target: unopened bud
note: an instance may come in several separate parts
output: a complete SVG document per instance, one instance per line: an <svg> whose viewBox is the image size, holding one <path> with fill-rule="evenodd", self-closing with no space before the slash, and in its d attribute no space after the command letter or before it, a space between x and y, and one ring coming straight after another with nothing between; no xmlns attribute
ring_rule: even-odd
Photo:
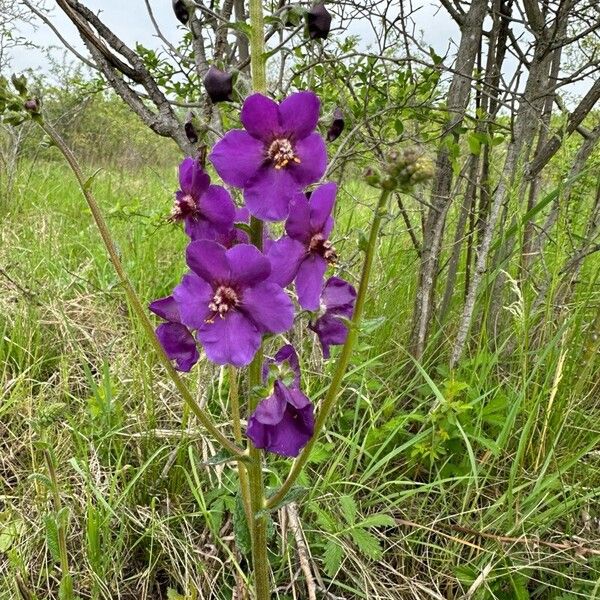
<svg viewBox="0 0 600 600"><path fill-rule="evenodd" d="M198 134L194 125L193 121L195 116L193 112L189 111L187 114L185 123L184 124L184 128L186 136L192 144L196 144L198 141Z"/></svg>
<svg viewBox="0 0 600 600"><path fill-rule="evenodd" d="M370 185L375 187L379 186L381 180L381 176L379 172L372 168L367 168L364 173L364 178L366 183Z"/></svg>
<svg viewBox="0 0 600 600"><path fill-rule="evenodd" d="M24 102L24 109L33 114L39 114L40 112L40 108L41 108L39 99L35 98L30 98Z"/></svg>
<svg viewBox="0 0 600 600"><path fill-rule="evenodd" d="M172 0L172 5L174 13L176 17L183 25L187 25L189 18L189 12L186 3L182 0Z"/></svg>
<svg viewBox="0 0 600 600"><path fill-rule="evenodd" d="M19 94L19 95L23 96L27 94L27 81L25 76L23 75L18 76L14 74L10 77L13 85Z"/></svg>
<svg viewBox="0 0 600 600"><path fill-rule="evenodd" d="M320 2L307 11L306 16L307 26L309 37L312 39L326 39L329 34L332 18L331 14L326 10L324 3Z"/></svg>
<svg viewBox="0 0 600 600"><path fill-rule="evenodd" d="M337 139L341 134L344 129L345 124L344 117L342 110L339 107L334 110L332 123L327 133L327 141L331 142Z"/></svg>
<svg viewBox="0 0 600 600"><path fill-rule="evenodd" d="M221 70L213 66L211 66L205 76L203 82L205 89L213 103L223 102L232 100L233 86L233 74Z"/></svg>

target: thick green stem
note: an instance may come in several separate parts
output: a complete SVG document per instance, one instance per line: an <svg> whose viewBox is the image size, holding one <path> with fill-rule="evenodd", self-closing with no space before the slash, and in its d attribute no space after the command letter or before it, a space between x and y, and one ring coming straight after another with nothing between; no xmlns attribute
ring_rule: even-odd
<svg viewBox="0 0 600 600"><path fill-rule="evenodd" d="M91 180L86 180L78 163L72 152L52 126L47 123L38 121L43 129L49 136L60 150L75 175L95 221L112 263L129 300L131 306L139 321L142 325L158 357L184 400L207 431L224 447L237 457L245 457L245 452L221 433L207 413L199 406L173 366L164 351L154 332L154 328L148 317L144 308L126 274L118 255L114 242L98 205L90 189Z"/></svg>
<svg viewBox="0 0 600 600"><path fill-rule="evenodd" d="M270 586L270 572L267 549L267 515L265 509L265 497L262 467L262 452L249 444L250 461L247 468L249 479L252 517L249 523L252 541L252 556L255 579L255 600L267 600L271 599ZM254 91L266 94L266 70L264 48L264 21L262 0L249 0L249 10L251 30L250 41L250 51L252 82ZM248 369L248 390L249 396L248 409L250 414L255 408L258 401L253 390L261 384L263 353L262 344ZM251 221L251 242L262 250L263 222L253 217Z"/></svg>
<svg viewBox="0 0 600 600"><path fill-rule="evenodd" d="M323 428L325 423L336 403L346 371L350 361L358 336L360 324L365 305L370 277L376 249L376 244L382 218L384 214L390 191L382 190L372 223L354 311L346 341L343 347L331 382L316 419L314 434L294 463L286 479L279 490L267 500L267 507L272 508L281 502L286 496L299 476L309 457L311 451Z"/></svg>
<svg viewBox="0 0 600 600"><path fill-rule="evenodd" d="M262 0L250 0L249 5L249 11L251 30L250 40L251 50L251 68L252 84L255 92L266 93L266 68L264 50L264 21Z"/></svg>

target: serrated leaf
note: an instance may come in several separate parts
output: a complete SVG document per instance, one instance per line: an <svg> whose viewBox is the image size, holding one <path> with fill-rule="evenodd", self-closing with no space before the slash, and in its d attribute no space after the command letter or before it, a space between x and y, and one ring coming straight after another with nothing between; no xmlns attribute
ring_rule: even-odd
<svg viewBox="0 0 600 600"><path fill-rule="evenodd" d="M362 528L379 527L395 527L396 523L394 519L389 515L383 514L375 514L367 517L357 525Z"/></svg>
<svg viewBox="0 0 600 600"><path fill-rule="evenodd" d="M376 560L381 559L382 551L379 541L375 536L364 529L360 528L354 528L350 532L352 539L362 554L369 558Z"/></svg>
<svg viewBox="0 0 600 600"><path fill-rule="evenodd" d="M233 525L235 542L241 553L247 556L251 554L251 536L241 495L238 492L236 499L233 515Z"/></svg>
<svg viewBox="0 0 600 600"><path fill-rule="evenodd" d="M323 529L331 533L334 533L341 528L335 519L329 514L321 509L315 508L315 513L317 521L321 527Z"/></svg>
<svg viewBox="0 0 600 600"><path fill-rule="evenodd" d="M355 501L353 497L348 495L343 495L345 496L341 496L339 500L342 511L342 513L348 524L352 526L356 523L356 517L358 512L358 508Z"/></svg>
<svg viewBox="0 0 600 600"><path fill-rule="evenodd" d="M292 502L295 502L303 497L307 493L307 488L300 486L293 486L283 499L278 503L268 510L275 511L283 507Z"/></svg>
<svg viewBox="0 0 600 600"><path fill-rule="evenodd" d="M344 553L343 549L335 539L329 539L325 546L323 554L323 562L326 573L332 578L340 568Z"/></svg>
<svg viewBox="0 0 600 600"><path fill-rule="evenodd" d="M48 515L43 519L45 520L46 534L46 543L52 557L55 562L60 562L60 554L58 536L58 529L56 521L52 516Z"/></svg>
<svg viewBox="0 0 600 600"><path fill-rule="evenodd" d="M242 33L250 40L252 32L252 27L249 23L241 22L229 23L226 25L231 29L233 29Z"/></svg>

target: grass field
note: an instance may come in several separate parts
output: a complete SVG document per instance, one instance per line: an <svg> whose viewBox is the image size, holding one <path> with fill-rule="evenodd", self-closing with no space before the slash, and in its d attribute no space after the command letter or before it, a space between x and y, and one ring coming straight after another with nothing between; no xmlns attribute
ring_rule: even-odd
<svg viewBox="0 0 600 600"><path fill-rule="evenodd" d="M548 324L543 347L529 351L531 299L515 295L505 312L515 333L514 351L490 353L485 335L474 342L459 370L451 374L439 366L414 364L403 347L410 325L417 259L399 219L388 220L378 255L364 335L344 385L342 401L301 483L306 489L299 515L303 531L295 531L287 510L274 514L272 546L277 598L308 598L296 537L304 539L319 598L553 599L600 599L600 431L598 259L594 257L585 268L579 291L558 322ZM14 192L0 200L0 600L58 598L60 578L71 577L76 596L95 599L157 599L244 598L248 570L244 553L234 542L236 472L231 466L206 464L215 451L162 373L140 328L131 321L127 303L72 176L60 163L21 164ZM144 302L168 293L184 271L184 234L167 222L176 170L157 173L148 168L132 174L106 168L93 183L119 247L126 268ZM375 192L350 182L338 199L338 247L345 276L355 277L359 260L356 230L366 225ZM185 379L220 424L227 421L227 383L218 370L204 361ZM307 394L318 403L330 376L309 333L296 331L294 341L304 347ZM545 267L558 274L559 256ZM440 336L453 336L452 324Z"/></svg>

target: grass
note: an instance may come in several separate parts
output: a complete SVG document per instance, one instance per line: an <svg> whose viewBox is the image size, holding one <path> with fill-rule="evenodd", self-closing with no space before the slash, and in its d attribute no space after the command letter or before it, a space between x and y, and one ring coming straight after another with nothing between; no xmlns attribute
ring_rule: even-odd
<svg viewBox="0 0 600 600"><path fill-rule="evenodd" d="M504 315L518 342L510 355L490 351L484 335L475 340L460 368L452 373L435 364L413 364L403 345L410 327L416 258L398 219L387 222L378 257L365 330L344 386L342 400L301 481L306 493L298 509L320 598L564 599L600 599L598 380L598 261L589 260L577 293L560 320L545 327L542 347L533 348L532 298L514 293ZM71 584L76 597L98 599L156 599L245 598L248 569L245 552L233 540L239 526L235 470L206 462L217 450L204 436L157 365L142 332L131 323L127 305L71 174L59 163L22 164L13 194L1 200L0 266L0 598L68 598ZM184 235L166 221L176 170L158 173L146 168L133 174L109 170L98 173L93 186L120 247L126 269L145 302L167 293L183 273ZM344 275L355 277L360 257L355 230L366 225L374 193L351 181L339 197L337 234ZM280 510L273 515L272 561L278 599L308 597L289 521ZM203 362L186 380L220 423L227 422L227 382L221 371ZM308 393L317 402L326 389L332 365L324 365L309 333L296 330L293 341L302 346ZM268 459L269 485L285 473L286 461ZM547 268L557 275L561 256L558 249ZM451 340L455 319L440 335Z"/></svg>

